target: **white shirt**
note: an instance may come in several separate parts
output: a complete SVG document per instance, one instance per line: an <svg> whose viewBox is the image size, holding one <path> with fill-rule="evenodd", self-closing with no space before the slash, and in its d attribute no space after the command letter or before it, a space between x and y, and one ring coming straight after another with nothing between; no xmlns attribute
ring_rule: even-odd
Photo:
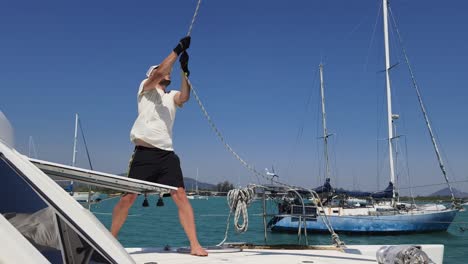
<svg viewBox="0 0 468 264"><path fill-rule="evenodd" d="M172 131L176 113L177 106L174 101L174 96L179 92L173 90L167 93L160 89L155 89L148 91L143 91L143 87L145 80L143 80L139 88L137 97L138 107L138 116L130 132L130 139L134 144L136 139L139 139L153 146L164 150L173 151L172 136Z"/></svg>

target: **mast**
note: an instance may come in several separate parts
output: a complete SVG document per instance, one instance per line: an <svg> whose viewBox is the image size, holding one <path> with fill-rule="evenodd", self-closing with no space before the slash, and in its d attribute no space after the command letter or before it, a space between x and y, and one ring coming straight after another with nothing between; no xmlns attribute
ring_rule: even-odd
<svg viewBox="0 0 468 264"><path fill-rule="evenodd" d="M78 125L78 121L79 119L78 114L75 114L75 124L74 139L73 152L72 165L74 168L76 161L76 155L77 151L76 146L77 148L77 143Z"/></svg>
<svg viewBox="0 0 468 264"><path fill-rule="evenodd" d="M76 162L77 144L78 126L79 117L77 113L75 115L75 125L74 138L73 153L72 162L72 166L75 167ZM73 186L74 182L72 179L70 182L71 190L72 193L73 191Z"/></svg>
<svg viewBox="0 0 468 264"><path fill-rule="evenodd" d="M28 153L28 157L33 157L32 155L34 155L34 159L35 157L37 160L37 153L35 144L32 136L29 136Z"/></svg>
<svg viewBox="0 0 468 264"><path fill-rule="evenodd" d="M29 137L28 152L28 157L31 157L31 150L32 146L31 148L32 142L31 144L32 140L32 136Z"/></svg>
<svg viewBox="0 0 468 264"><path fill-rule="evenodd" d="M195 181L196 185L196 193L198 196L198 179L199 171L197 167L196 179L196 183Z"/></svg>
<svg viewBox="0 0 468 264"><path fill-rule="evenodd" d="M388 133L389 160L390 174L390 181L393 185L395 182L394 159L393 154L393 143L392 141L394 137L392 124L393 124L392 104L391 91L391 87L389 71L390 69L390 56L389 47L388 24L388 0L383 0L383 21L384 31L385 53L385 63L386 85L387 109ZM394 189L392 192L392 203L394 202L395 194Z"/></svg>
<svg viewBox="0 0 468 264"><path fill-rule="evenodd" d="M320 74L320 89L321 97L322 117L323 136L324 144L324 155L325 159L326 171L325 173L326 179L329 179L330 177L329 154L328 156L328 138L330 135L328 134L326 122L325 100L324 88L323 73L323 64L319 64Z"/></svg>

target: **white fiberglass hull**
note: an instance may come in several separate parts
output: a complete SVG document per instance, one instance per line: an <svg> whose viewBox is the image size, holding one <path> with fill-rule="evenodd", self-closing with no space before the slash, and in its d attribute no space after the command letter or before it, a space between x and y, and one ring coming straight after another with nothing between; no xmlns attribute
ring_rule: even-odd
<svg viewBox="0 0 468 264"><path fill-rule="evenodd" d="M126 248L136 263L142 263L156 262L159 264L183 264L187 263L196 264L215 264L219 263L248 264L266 263L271 264L298 263L309 263L322 264L326 263L343 264L372 263L377 263L376 257L376 253L383 245L349 245L345 250L340 250L332 246L311 246L306 249L280 249L282 248L271 249L260 247L253 247L244 249L241 251L217 250L211 250L208 257L197 257L186 254L179 253L175 250L165 250L161 248ZM444 249L443 245L422 245L421 248L435 263L443 263L443 255Z"/></svg>

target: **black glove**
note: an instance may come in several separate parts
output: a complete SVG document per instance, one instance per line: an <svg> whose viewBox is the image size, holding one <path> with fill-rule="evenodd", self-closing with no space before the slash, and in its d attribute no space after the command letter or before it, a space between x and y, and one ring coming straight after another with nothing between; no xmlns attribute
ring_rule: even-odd
<svg viewBox="0 0 468 264"><path fill-rule="evenodd" d="M188 68L189 54L185 51L181 53L179 60L181 67L182 70L188 78L189 74L190 76L190 72Z"/></svg>
<svg viewBox="0 0 468 264"><path fill-rule="evenodd" d="M180 40L178 44L173 50L177 55L180 55L183 51L187 50L190 46L191 37L190 36L186 36Z"/></svg>

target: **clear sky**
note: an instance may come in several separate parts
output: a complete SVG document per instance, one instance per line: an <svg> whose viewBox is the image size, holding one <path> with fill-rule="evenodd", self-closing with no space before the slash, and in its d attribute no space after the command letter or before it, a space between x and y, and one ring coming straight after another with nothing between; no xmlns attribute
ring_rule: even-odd
<svg viewBox="0 0 468 264"><path fill-rule="evenodd" d="M231 146L259 171L274 166L282 181L303 186L318 186L323 176L323 162L320 132L318 65L322 60L324 69L329 132L336 134L330 138L333 186L373 190L384 188L388 180L384 84L381 0L355 1L293 1L251 0L225 1L203 0L192 34L190 53L191 79L213 119ZM146 1L18 1L0 1L0 108L15 127L17 149L28 154L28 137L32 136L40 159L71 164L75 112L80 114L95 169L115 173L126 171L132 148L128 134L136 116L136 93L139 84L149 66L160 62L186 33L196 5L196 0ZM468 180L468 145L467 132L468 66L466 1L425 1L393 0L392 7L448 165L451 180ZM174 132L175 150L181 158L184 175L193 178L198 167L201 181L215 183L224 180L244 184L257 181L223 147L210 129L194 99L178 112ZM402 62L391 71L394 90L394 112L401 115L397 129L402 136L399 149L402 153L408 148L408 166L413 185L419 185L443 182L406 68L392 30L392 63ZM402 158L398 163L401 185L408 187L406 162ZM83 145L80 141L78 166L87 167ZM428 193L444 186L418 188L416 193ZM171 89L179 89L179 74L174 74ZM459 184L455 186L468 192L468 183Z"/></svg>

